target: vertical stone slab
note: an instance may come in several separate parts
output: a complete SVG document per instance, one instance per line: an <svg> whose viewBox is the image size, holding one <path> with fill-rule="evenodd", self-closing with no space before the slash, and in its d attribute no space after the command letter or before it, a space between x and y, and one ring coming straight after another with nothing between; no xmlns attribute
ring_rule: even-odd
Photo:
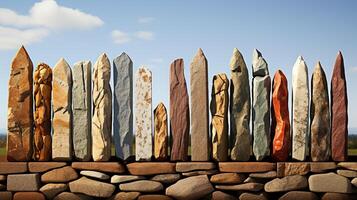
<svg viewBox="0 0 357 200"><path fill-rule="evenodd" d="M184 75L184 64L183 59L177 59L171 64L170 71L170 129L172 137L172 141L171 158L172 161L186 161L188 158L189 126L190 121L189 114L189 99L187 90L186 81Z"/></svg>
<svg viewBox="0 0 357 200"><path fill-rule="evenodd" d="M301 56L299 56L296 61L293 68L292 75L292 137L292 158L300 161L304 161L307 155L308 149L308 133L309 129L308 125L309 119L309 98L308 75L308 70L305 62Z"/></svg>
<svg viewBox="0 0 357 200"><path fill-rule="evenodd" d="M219 74L213 76L212 93L210 107L212 119L211 123L212 139L212 156L215 161L227 161L228 155L228 105L229 99L228 95L229 81L225 74Z"/></svg>
<svg viewBox="0 0 357 200"><path fill-rule="evenodd" d="M114 140L116 156L117 157L125 160L132 155L133 135L133 64L130 58L126 53L122 53L121 55L114 59L113 63L114 75L114 118L113 124Z"/></svg>
<svg viewBox="0 0 357 200"><path fill-rule="evenodd" d="M280 69L274 75L272 91L272 113L271 111L272 125L271 129L274 137L272 147L272 158L276 161L287 161L289 156L291 143L290 132L289 110L288 105L288 95L289 97L288 88L288 83L285 75Z"/></svg>
<svg viewBox="0 0 357 200"><path fill-rule="evenodd" d="M33 128L33 64L25 48L22 46L18 51L12 61L8 89L8 116L7 153L7 161L30 161L32 156Z"/></svg>
<svg viewBox="0 0 357 200"><path fill-rule="evenodd" d="M166 108L163 103L159 103L155 109L154 112L154 155L156 160L164 160L167 158L168 154L168 131L167 112Z"/></svg>
<svg viewBox="0 0 357 200"><path fill-rule="evenodd" d="M230 92L230 123L231 149L231 159L239 161L248 161L250 157L250 151L251 147L250 138L250 108L251 110L250 94L249 77L247 68L244 59L242 55L235 47L230 62L231 77Z"/></svg>
<svg viewBox="0 0 357 200"><path fill-rule="evenodd" d="M91 131L91 120L92 116L91 111L91 61L81 61L74 64L73 69L73 83L72 92L73 114L73 140L74 154L76 159L82 161L89 161L91 158L91 150L92 146L91 139L92 138Z"/></svg>
<svg viewBox="0 0 357 200"><path fill-rule="evenodd" d="M209 148L210 148L209 129L209 113L208 90L208 71L207 60L201 48L200 48L191 63L190 70L190 78L191 100L191 161L208 161L210 157L210 153Z"/></svg>
<svg viewBox="0 0 357 200"><path fill-rule="evenodd" d="M92 93L93 103L92 131L92 156L94 161L108 161L111 156L111 139L112 111L112 94L110 84L110 74L111 72L109 59L105 53L100 55L96 62L94 66L93 75L93 89Z"/></svg>
<svg viewBox="0 0 357 200"><path fill-rule="evenodd" d="M142 67L137 70L136 76L135 93L136 102L135 103L135 120L136 142L136 150L135 148L136 156L136 161L150 161L152 156L152 74L150 70L144 67Z"/></svg>
<svg viewBox="0 0 357 200"><path fill-rule="evenodd" d="M39 161L49 161L51 158L51 105L52 83L52 70L48 65L44 63L40 63L37 67L34 73L34 102L35 106L34 119L35 123L34 138L34 160Z"/></svg>
<svg viewBox="0 0 357 200"><path fill-rule="evenodd" d="M310 128L311 138L311 157L312 161L328 161L331 154L331 150L330 145L331 145L330 122L330 117L328 89L326 77L325 73L319 61L315 67L311 80L311 101L310 114L311 124Z"/></svg>
<svg viewBox="0 0 357 200"><path fill-rule="evenodd" d="M332 146L332 159L335 161L347 161L348 136L348 112L347 105L348 107L347 90L345 74L343 57L341 52L339 52L336 59L333 71L331 83L331 132L332 142L331 140Z"/></svg>
<svg viewBox="0 0 357 200"><path fill-rule="evenodd" d="M270 155L270 144L271 140L270 133L270 102L271 80L269 74L268 67L267 63L260 52L255 49L253 53L253 64L252 66L253 76L252 103L252 113L253 147L253 152L256 160L260 161Z"/></svg>
<svg viewBox="0 0 357 200"><path fill-rule="evenodd" d="M72 151L72 74L71 69L67 62L62 58L58 62L53 69L52 97L53 118L52 123L53 130L52 141L52 159L56 161L62 160L67 161L71 160L73 152Z"/></svg>

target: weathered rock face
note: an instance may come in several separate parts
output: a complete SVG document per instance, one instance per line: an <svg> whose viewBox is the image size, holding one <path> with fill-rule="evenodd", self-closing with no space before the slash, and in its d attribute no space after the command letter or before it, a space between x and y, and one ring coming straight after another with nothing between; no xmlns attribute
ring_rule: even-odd
<svg viewBox="0 0 357 200"><path fill-rule="evenodd" d="M228 94L229 82L225 74L213 75L212 94L210 107L212 118L211 124L212 138L212 156L214 160L219 161L226 161L228 156L228 102L229 102L228 98Z"/></svg>
<svg viewBox="0 0 357 200"><path fill-rule="evenodd" d="M267 63L259 51L255 49L253 53L253 63L252 67L253 73L252 107L253 111L252 112L253 147L253 151L255 158L259 161L270 155L270 140L271 142L270 133L270 100L271 80L269 74L268 67Z"/></svg>
<svg viewBox="0 0 357 200"><path fill-rule="evenodd" d="M347 161L348 129L348 113L347 106L348 102L347 95L347 91L345 75L343 57L341 52L339 52L336 59L332 76L331 85L331 135L332 159L335 161Z"/></svg>
<svg viewBox="0 0 357 200"><path fill-rule="evenodd" d="M168 134L167 117L167 113L166 108L163 103L159 103L157 107L155 108L154 113L154 153L155 159L160 160L164 160L167 158L168 154Z"/></svg>
<svg viewBox="0 0 357 200"><path fill-rule="evenodd" d="M310 191L317 192L326 192L345 193L350 193L355 192L355 187L354 189L350 181L345 177L338 175L334 173L327 173L325 174L315 174L310 176L308 180L309 183L309 187Z"/></svg>
<svg viewBox="0 0 357 200"><path fill-rule="evenodd" d="M136 86L135 95L136 99L135 110L136 113L135 118L136 142L136 150L135 148L136 156L136 161L143 160L150 160L152 155L152 78L151 71L144 67L138 69L136 76Z"/></svg>
<svg viewBox="0 0 357 200"><path fill-rule="evenodd" d="M308 182L306 178L306 177L299 175L294 175L290 176L287 176L283 178L277 178L265 184L264 189L265 191L270 192L280 192L298 190L303 189L308 187Z"/></svg>
<svg viewBox="0 0 357 200"><path fill-rule="evenodd" d="M177 59L171 64L170 71L170 129L172 137L173 142L171 152L171 161L186 161L188 158L189 126L190 121L189 114L189 99L187 90L186 81L184 75L184 64L183 59Z"/></svg>
<svg viewBox="0 0 357 200"><path fill-rule="evenodd" d="M53 69L53 74L52 95L53 119L52 124L53 130L52 157L53 160L71 160L72 156L72 74L71 69L67 62L62 58L57 62L57 63Z"/></svg>
<svg viewBox="0 0 357 200"><path fill-rule="evenodd" d="M249 126L250 122L250 110L251 106L250 101L250 96L249 77L247 68L243 57L239 51L235 47L230 63L231 76L230 93L230 132L232 144L231 147L231 160L245 161L249 160L250 156L250 151L251 147L250 142L250 130Z"/></svg>
<svg viewBox="0 0 357 200"><path fill-rule="evenodd" d="M318 62L312 75L311 82L311 105L310 109L311 129L311 159L314 161L328 161L331 154L330 151L331 151L330 147L331 143L330 127L329 99L327 82L324 70L322 68L320 62Z"/></svg>
<svg viewBox="0 0 357 200"><path fill-rule="evenodd" d="M108 58L106 54L102 54L97 60L94 66L93 77L93 96L92 94L93 102L92 132L92 156L94 161L109 161L111 154L111 139L112 109L112 95L110 85L110 63Z"/></svg>
<svg viewBox="0 0 357 200"><path fill-rule="evenodd" d="M52 70L48 65L44 63L40 63L34 73L34 92L35 106L34 119L35 123L34 146L34 160L39 161L46 161L50 160L51 156L51 104L52 82Z"/></svg>
<svg viewBox="0 0 357 200"><path fill-rule="evenodd" d="M274 160L279 161L287 161L290 151L290 123L289 119L288 96L287 80L284 74L280 69L274 74L272 97L272 110L271 114L272 118L272 125L271 129L274 136L272 150L272 156Z"/></svg>
<svg viewBox="0 0 357 200"><path fill-rule="evenodd" d="M292 158L301 161L305 160L308 150L308 132L309 112L309 98L308 75L308 70L305 62L301 56L299 56L296 61L293 68L292 75Z"/></svg>
<svg viewBox="0 0 357 200"><path fill-rule="evenodd" d="M11 65L8 94L8 122L7 157L8 161L27 161L31 159L32 155L33 129L33 75L32 77L33 69L33 64L25 48L22 46L15 55Z"/></svg>
<svg viewBox="0 0 357 200"><path fill-rule="evenodd" d="M114 74L114 118L113 124L114 140L116 155L118 158L125 159L132 155L133 131L133 64L130 58L126 53L122 53L119 57L115 58L113 62Z"/></svg>
<svg viewBox="0 0 357 200"><path fill-rule="evenodd" d="M73 69L73 83L72 92L73 114L73 139L74 155L76 159L83 161L89 161L91 157L91 108L91 61L81 61L74 64Z"/></svg>
<svg viewBox="0 0 357 200"><path fill-rule="evenodd" d="M190 68L190 77L191 99L191 161L208 161L210 157L210 152L209 125L209 115L208 111L209 107L208 98L208 71L207 60L202 50L203 49L199 49L192 62Z"/></svg>
<svg viewBox="0 0 357 200"><path fill-rule="evenodd" d="M83 177L79 179L71 182L69 184L70 191L74 193L79 193L84 194L90 196L101 198L106 198L110 197L113 193L115 189L115 186L111 184L101 182L89 179L85 177Z"/></svg>

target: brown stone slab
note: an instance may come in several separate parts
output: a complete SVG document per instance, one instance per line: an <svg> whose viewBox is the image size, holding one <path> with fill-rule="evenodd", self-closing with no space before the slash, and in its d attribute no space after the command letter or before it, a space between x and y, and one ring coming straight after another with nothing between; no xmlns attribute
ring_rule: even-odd
<svg viewBox="0 0 357 200"><path fill-rule="evenodd" d="M39 174L11 174L13 175L8 175L7 180L7 190L10 191L38 191L40 187Z"/></svg>
<svg viewBox="0 0 357 200"><path fill-rule="evenodd" d="M230 172L245 173L260 172L264 172L271 171L276 169L276 163L264 162L219 162L218 164L220 173L221 172Z"/></svg>
<svg viewBox="0 0 357 200"><path fill-rule="evenodd" d="M27 172L27 163L25 162L0 162L0 174L10 174L23 173Z"/></svg>
<svg viewBox="0 0 357 200"><path fill-rule="evenodd" d="M310 163L308 162L278 162L277 165L277 175L278 177L282 177L294 175L305 175L310 172Z"/></svg>
<svg viewBox="0 0 357 200"><path fill-rule="evenodd" d="M125 170L125 166L120 163L116 162L72 162L72 168L76 169L85 170L91 170L103 172L118 173L123 173L127 170Z"/></svg>
<svg viewBox="0 0 357 200"><path fill-rule="evenodd" d="M28 164L28 168L30 172L45 172L49 170L62 167L66 165L66 163L64 162L29 162Z"/></svg>
<svg viewBox="0 0 357 200"><path fill-rule="evenodd" d="M318 173L327 171L336 169L337 167L336 163L334 162L311 162L310 165L310 171L314 173Z"/></svg>
<svg viewBox="0 0 357 200"><path fill-rule="evenodd" d="M13 197L13 200L44 200L46 199L44 195L42 193L38 192L16 192Z"/></svg>
<svg viewBox="0 0 357 200"><path fill-rule="evenodd" d="M130 174L135 175L148 175L161 174L176 173L175 166L176 168L176 163L162 162L137 162L135 163L131 163L127 165L128 170Z"/></svg>
<svg viewBox="0 0 357 200"><path fill-rule="evenodd" d="M157 105L154 111L154 155L156 160L166 160L168 155L168 128L167 115L167 111L165 106L162 102Z"/></svg>
<svg viewBox="0 0 357 200"><path fill-rule="evenodd" d="M0 199L3 200L12 200L12 193L7 191L1 191L0 194Z"/></svg>
<svg viewBox="0 0 357 200"><path fill-rule="evenodd" d="M215 163L209 162L177 162L176 165L176 171L179 172L186 172L196 170L208 170L215 169L216 167Z"/></svg>
<svg viewBox="0 0 357 200"><path fill-rule="evenodd" d="M337 164L339 165L337 166L342 167L348 169L357 171L357 162L341 162Z"/></svg>

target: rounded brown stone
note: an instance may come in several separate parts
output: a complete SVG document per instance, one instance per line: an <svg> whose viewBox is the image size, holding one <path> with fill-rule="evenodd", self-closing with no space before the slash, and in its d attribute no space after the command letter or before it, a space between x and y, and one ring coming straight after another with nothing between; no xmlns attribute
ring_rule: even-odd
<svg viewBox="0 0 357 200"><path fill-rule="evenodd" d="M29 162L28 165L29 171L32 172L45 172L49 170L59 168L64 166L67 164L64 162Z"/></svg>
<svg viewBox="0 0 357 200"><path fill-rule="evenodd" d="M125 167L125 166L118 162L72 162L72 168L82 170L90 170L103 172L118 173L122 173L126 172Z"/></svg>
<svg viewBox="0 0 357 200"><path fill-rule="evenodd" d="M234 173L219 173L221 174L216 174L212 176L211 176L210 180L212 183L219 184L237 184L241 183L245 180L246 176L246 175Z"/></svg>
<svg viewBox="0 0 357 200"><path fill-rule="evenodd" d="M153 194L149 194L151 195L142 195L138 197L138 200L174 200L170 197L165 195Z"/></svg>
<svg viewBox="0 0 357 200"><path fill-rule="evenodd" d="M46 200L45 196L42 193L38 192L16 192L13 197L13 200Z"/></svg>
<svg viewBox="0 0 357 200"><path fill-rule="evenodd" d="M161 174L176 173L175 167L176 165L176 163L163 162L134 162L136 163L131 163L127 165L128 170L130 174L135 175L150 175Z"/></svg>
<svg viewBox="0 0 357 200"><path fill-rule="evenodd" d="M139 197L140 193L138 192L120 192L118 193L114 196L112 200L135 200Z"/></svg>
<svg viewBox="0 0 357 200"><path fill-rule="evenodd" d="M237 198L232 195L225 193L221 191L216 191L214 192L213 192L211 196L211 200L237 200Z"/></svg>
<svg viewBox="0 0 357 200"><path fill-rule="evenodd" d="M47 183L51 182L52 183L57 183L68 182L72 180L74 180L78 178L78 175L76 171L71 167L70 166L66 166L61 168L52 170L48 172L47 172L41 176L41 181Z"/></svg>
<svg viewBox="0 0 357 200"><path fill-rule="evenodd" d="M279 200L311 200L319 200L319 198L316 194L312 192L302 191L291 191L284 194L284 195L279 198Z"/></svg>

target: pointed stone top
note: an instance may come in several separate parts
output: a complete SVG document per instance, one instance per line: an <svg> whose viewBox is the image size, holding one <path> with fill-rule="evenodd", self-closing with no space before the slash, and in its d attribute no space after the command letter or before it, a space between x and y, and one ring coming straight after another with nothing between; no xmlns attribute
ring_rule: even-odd
<svg viewBox="0 0 357 200"><path fill-rule="evenodd" d="M200 48L199 48L196 54L196 56L205 56L202 49Z"/></svg>
<svg viewBox="0 0 357 200"><path fill-rule="evenodd" d="M220 73L213 76L213 86L216 93L222 91L223 90L227 90L229 85L229 82L227 77L225 73ZM212 97L213 96L216 94L214 93L212 93Z"/></svg>
<svg viewBox="0 0 357 200"><path fill-rule="evenodd" d="M12 62L13 66L15 63L15 65L19 63L21 63L22 66L24 64L24 62L31 63L32 66L32 62L24 46L21 46L15 55Z"/></svg>
<svg viewBox="0 0 357 200"><path fill-rule="evenodd" d="M143 65L144 66L139 67L137 71L139 74L143 73L150 74L151 77L151 70L147 67Z"/></svg>
<svg viewBox="0 0 357 200"><path fill-rule="evenodd" d="M278 69L275 74L274 76L274 80L278 78L280 78L282 80L287 81L286 77L284 73L281 69Z"/></svg>
<svg viewBox="0 0 357 200"><path fill-rule="evenodd" d="M233 52L230 62L230 67L231 71L236 72L242 72L243 70L247 71L245 62L243 57L239 50L236 47L235 49L234 47Z"/></svg>
<svg viewBox="0 0 357 200"><path fill-rule="evenodd" d="M96 62L96 65L103 64L101 65L105 64L104 65L109 67L110 69L110 63L108 58L106 54L107 53L102 53L98 58Z"/></svg>
<svg viewBox="0 0 357 200"><path fill-rule="evenodd" d="M343 56L341 51L339 51L336 58L334 67L332 76L334 77L338 77L344 79L345 79L344 65L344 61Z"/></svg>
<svg viewBox="0 0 357 200"><path fill-rule="evenodd" d="M253 66L252 64L253 72L253 77L258 76L264 76L269 75L268 65L264 58L262 56L261 52L260 52L256 49L254 49L253 54Z"/></svg>
<svg viewBox="0 0 357 200"><path fill-rule="evenodd" d="M163 102L161 102L156 106L155 110L162 110L162 109L166 110L166 108Z"/></svg>
<svg viewBox="0 0 357 200"><path fill-rule="evenodd" d="M69 65L64 58L60 58L58 62L55 65L53 69L54 73L56 71L68 71L70 70L70 66Z"/></svg>
<svg viewBox="0 0 357 200"><path fill-rule="evenodd" d="M145 82L151 82L152 78L152 74L150 70L146 67L144 66L142 66L138 68L136 77L138 77L136 78L140 80L141 79L145 80L143 81Z"/></svg>
<svg viewBox="0 0 357 200"><path fill-rule="evenodd" d="M300 68L305 70L307 73L307 66L302 56L298 56L298 57L294 65L293 70L294 72L294 68L296 70L300 69Z"/></svg>
<svg viewBox="0 0 357 200"><path fill-rule="evenodd" d="M130 56L125 53L125 52L121 52L123 53L115 59L127 59L131 61L131 58L129 57Z"/></svg>
<svg viewBox="0 0 357 200"><path fill-rule="evenodd" d="M315 71L320 70L322 69L322 65L321 65L320 61L318 61L315 66Z"/></svg>

